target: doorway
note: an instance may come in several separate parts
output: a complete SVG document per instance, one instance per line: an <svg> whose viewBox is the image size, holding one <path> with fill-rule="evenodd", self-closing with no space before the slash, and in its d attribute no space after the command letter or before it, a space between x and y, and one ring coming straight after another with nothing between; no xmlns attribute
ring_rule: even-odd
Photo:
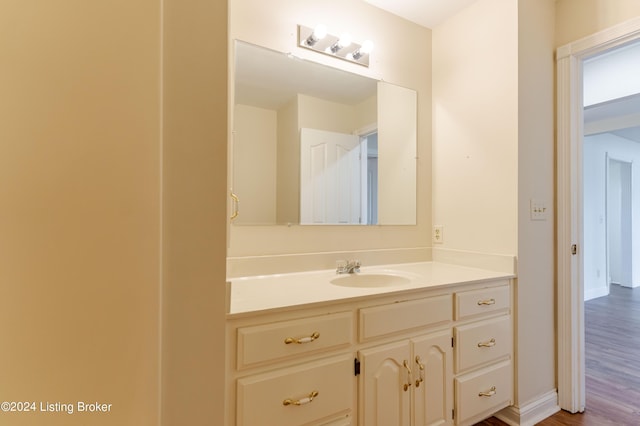
<svg viewBox="0 0 640 426"><path fill-rule="evenodd" d="M621 46L640 40L640 17L557 49L558 96L557 175L557 227L558 327L558 394L560 407L572 413L584 411L585 405L584 279L584 231L585 227L583 205L583 152L584 120L582 84L583 80L583 63L587 59Z"/></svg>
<svg viewBox="0 0 640 426"><path fill-rule="evenodd" d="M632 162L618 160L607 156L606 216L607 230L607 291L612 283L627 287L632 287L632 192L631 188Z"/></svg>

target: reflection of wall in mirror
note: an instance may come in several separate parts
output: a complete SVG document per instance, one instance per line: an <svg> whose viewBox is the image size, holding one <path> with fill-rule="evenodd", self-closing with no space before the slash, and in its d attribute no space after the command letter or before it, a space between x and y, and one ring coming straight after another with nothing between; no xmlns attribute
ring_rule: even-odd
<svg viewBox="0 0 640 426"><path fill-rule="evenodd" d="M236 106L234 121L234 189L241 199L240 214L236 220L235 224L274 224L299 223L300 195L299 181L300 141L299 132L301 128L310 128L352 134L358 129L376 123L377 103L375 95L357 105L347 105L300 94L278 111L272 111L272 115L264 114L260 117L256 117L256 110L269 111L245 106ZM273 149L272 153L266 153L267 147ZM273 197L271 201L265 200L269 195Z"/></svg>
<svg viewBox="0 0 640 426"><path fill-rule="evenodd" d="M416 190L417 154L416 148L417 128L417 95L415 91L383 82L378 82L378 131L379 143L378 218L380 224L412 225L416 223Z"/></svg>
<svg viewBox="0 0 640 426"><path fill-rule="evenodd" d="M277 136L276 121L276 111L244 105L236 105L235 110L234 159L234 192L240 196L238 223L273 224L276 218L276 140Z"/></svg>
<svg viewBox="0 0 640 426"><path fill-rule="evenodd" d="M276 204L276 219L274 223L283 224L291 223L296 224L299 220L299 172L298 174L300 151L298 141L299 137L298 124L298 100L295 96L290 102L278 111L277 167Z"/></svg>

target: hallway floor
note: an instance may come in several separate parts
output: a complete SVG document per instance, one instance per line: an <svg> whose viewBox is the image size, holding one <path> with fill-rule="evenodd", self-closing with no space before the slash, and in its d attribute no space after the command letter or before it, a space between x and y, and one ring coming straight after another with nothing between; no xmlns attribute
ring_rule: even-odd
<svg viewBox="0 0 640 426"><path fill-rule="evenodd" d="M584 413L573 415L567 412L562 411L538 424L542 426L577 425L600 426L640 426L640 287L633 289L612 285L610 295L585 302L586 390L586 409ZM505 426L507 424L493 417L477 424L476 426Z"/></svg>

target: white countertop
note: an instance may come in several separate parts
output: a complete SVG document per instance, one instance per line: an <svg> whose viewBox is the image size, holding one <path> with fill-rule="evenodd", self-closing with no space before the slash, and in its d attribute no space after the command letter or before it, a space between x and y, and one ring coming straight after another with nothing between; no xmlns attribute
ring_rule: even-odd
<svg viewBox="0 0 640 426"><path fill-rule="evenodd" d="M359 275L376 274L391 275L404 278L400 285L373 287L348 287L331 284L331 281L337 278L348 278L347 274L339 275L333 270L325 270L295 273L245 277L230 279L230 306L229 315L325 302L360 298L373 295L397 293L412 290L515 277L510 273L487 270L437 262L411 263L362 267Z"/></svg>

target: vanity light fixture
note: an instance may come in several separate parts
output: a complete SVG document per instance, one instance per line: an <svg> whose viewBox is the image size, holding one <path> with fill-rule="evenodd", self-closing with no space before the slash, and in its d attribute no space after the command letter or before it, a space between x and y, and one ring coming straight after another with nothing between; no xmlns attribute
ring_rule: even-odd
<svg viewBox="0 0 640 426"><path fill-rule="evenodd" d="M351 36L345 32L339 37L332 35L327 32L327 28L323 25L318 25L314 28L298 25L298 46L354 63L369 67L369 55L373 49L373 42L369 40L364 41L362 45L353 42Z"/></svg>

